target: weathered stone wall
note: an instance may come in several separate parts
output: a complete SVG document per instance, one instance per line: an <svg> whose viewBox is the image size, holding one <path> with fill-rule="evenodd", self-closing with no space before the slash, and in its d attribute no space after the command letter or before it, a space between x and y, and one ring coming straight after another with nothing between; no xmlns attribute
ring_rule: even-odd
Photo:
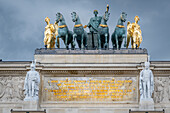
<svg viewBox="0 0 170 113"><path fill-rule="evenodd" d="M129 62L123 63L123 61L119 63L118 62L106 63L56 63L58 62L53 63L49 63L37 62L36 69L40 74L41 83L39 95L40 99L39 101L40 109L47 109L47 113L72 113L70 112L79 113L83 113L87 112L92 113L99 113L97 112L106 113L118 113L116 112L124 113L128 113L130 109L135 110L139 110L139 91L138 89L140 72L143 68L145 60L148 58L141 57L145 58L140 62ZM76 80L82 78L87 81L102 78L101 80L112 80L113 77L116 80L121 80L123 81L127 79L131 79L134 83L132 86L135 88L133 101L130 100L126 101L88 101L88 99L85 101L77 100L71 101L67 100L61 101L55 101L55 97L54 95L49 98L46 91L55 85L49 84L53 81L60 80L64 80L68 79L69 80L73 79ZM23 100L24 96L23 88L25 76L26 76L26 72L30 69L30 62L5 62L1 61L0 64L0 113L10 113L10 109L21 109L26 108ZM150 67L153 72L154 76L155 90L153 94L155 105L155 110L160 110L165 109L165 113L170 113L170 62L156 62L152 61ZM140 53L138 57L140 57ZM61 86L64 87L64 85ZM50 93L53 94L53 92Z"/></svg>

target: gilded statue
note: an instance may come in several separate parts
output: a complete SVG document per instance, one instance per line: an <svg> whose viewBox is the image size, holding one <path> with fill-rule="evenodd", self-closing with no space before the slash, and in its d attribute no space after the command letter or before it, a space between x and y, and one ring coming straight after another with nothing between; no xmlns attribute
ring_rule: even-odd
<svg viewBox="0 0 170 113"><path fill-rule="evenodd" d="M55 21L54 25L52 24L50 24L50 20L47 16L45 19L45 21L47 24L46 28L45 26L44 39L44 44L46 48L55 48L55 43L56 37L58 34L58 25ZM58 46L59 48L59 43Z"/></svg>
<svg viewBox="0 0 170 113"><path fill-rule="evenodd" d="M135 16L134 21L135 19L135 23L130 23L128 20L127 27L127 44L126 48L128 48L130 40L131 38L131 47L134 48L139 48L140 45L142 41L142 34L140 26L138 24L139 19L140 20L138 16Z"/></svg>

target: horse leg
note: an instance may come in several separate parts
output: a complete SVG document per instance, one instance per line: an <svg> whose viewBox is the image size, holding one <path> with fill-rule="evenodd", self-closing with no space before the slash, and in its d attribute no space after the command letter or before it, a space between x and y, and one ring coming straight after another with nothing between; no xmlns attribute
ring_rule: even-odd
<svg viewBox="0 0 170 113"><path fill-rule="evenodd" d="M71 49L74 50L75 48L74 42L72 40L71 45Z"/></svg>
<svg viewBox="0 0 170 113"><path fill-rule="evenodd" d="M99 32L98 35L98 49L101 50L101 40Z"/></svg>
<svg viewBox="0 0 170 113"><path fill-rule="evenodd" d="M122 37L124 41L124 46L125 48L127 44L126 39L126 35L124 34L123 33Z"/></svg>
<svg viewBox="0 0 170 113"><path fill-rule="evenodd" d="M105 41L104 48L107 49L108 47L107 39L108 35L109 34L105 33Z"/></svg>
<svg viewBox="0 0 170 113"><path fill-rule="evenodd" d="M139 45L140 47L140 45L142 41L142 36L140 34L140 40ZM138 47L138 48L139 48L139 47Z"/></svg>
<svg viewBox="0 0 170 113"><path fill-rule="evenodd" d="M136 50L137 46L137 40L138 36L137 38L137 33L134 33L133 44L133 45Z"/></svg>
<svg viewBox="0 0 170 113"><path fill-rule="evenodd" d="M57 39L58 48L60 48L59 37Z"/></svg>
<svg viewBox="0 0 170 113"><path fill-rule="evenodd" d="M118 47L119 51L121 49L122 41L117 42L119 43L119 49Z"/></svg>
<svg viewBox="0 0 170 113"><path fill-rule="evenodd" d="M140 35L138 47L138 49L142 41L142 37Z"/></svg>
<svg viewBox="0 0 170 113"><path fill-rule="evenodd" d="M81 40L80 37L82 36L78 35L80 36L77 36L77 40L78 46L81 50ZM79 38L80 40L78 40Z"/></svg>
<svg viewBox="0 0 170 113"><path fill-rule="evenodd" d="M133 42L133 37L131 37L131 48L135 48L133 46L134 40Z"/></svg>
<svg viewBox="0 0 170 113"><path fill-rule="evenodd" d="M119 47L118 39L118 36L116 35L115 34L115 38L116 44L115 42L116 46L115 44L117 51Z"/></svg>
<svg viewBox="0 0 170 113"><path fill-rule="evenodd" d="M77 34L73 33L73 41L72 41L74 48L76 46L76 42Z"/></svg>
<svg viewBox="0 0 170 113"><path fill-rule="evenodd" d="M84 47L84 44L83 46L84 43L83 44L84 39L84 32L81 36L81 49L85 48Z"/></svg>
<svg viewBox="0 0 170 113"><path fill-rule="evenodd" d="M128 34L127 37L127 43L126 48L128 48L130 40L130 36Z"/></svg>
<svg viewBox="0 0 170 113"><path fill-rule="evenodd" d="M133 42L133 48L136 49L136 39L134 37Z"/></svg>
<svg viewBox="0 0 170 113"><path fill-rule="evenodd" d="M87 34L84 30L84 44L86 50L87 48Z"/></svg>
<svg viewBox="0 0 170 113"><path fill-rule="evenodd" d="M60 36L58 34L56 37L56 41L55 44L56 42L56 47L60 48L59 47L59 40Z"/></svg>
<svg viewBox="0 0 170 113"><path fill-rule="evenodd" d="M111 36L111 38L113 49L115 49L115 36L114 32Z"/></svg>
<svg viewBox="0 0 170 113"><path fill-rule="evenodd" d="M68 34L66 34L65 39L65 44L67 51L69 49L68 46Z"/></svg>

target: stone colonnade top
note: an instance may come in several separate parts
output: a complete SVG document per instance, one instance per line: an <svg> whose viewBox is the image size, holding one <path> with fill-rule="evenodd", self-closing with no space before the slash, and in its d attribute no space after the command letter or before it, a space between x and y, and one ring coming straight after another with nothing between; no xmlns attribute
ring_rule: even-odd
<svg viewBox="0 0 170 113"><path fill-rule="evenodd" d="M38 61L36 62L47 63L76 63L74 64L78 63L82 64L87 63L87 64L92 63L92 64L101 63L137 63L146 62L148 58L148 56L147 49L130 49L112 50L114 49L106 50L75 50L57 49L36 49L35 52L34 58Z"/></svg>

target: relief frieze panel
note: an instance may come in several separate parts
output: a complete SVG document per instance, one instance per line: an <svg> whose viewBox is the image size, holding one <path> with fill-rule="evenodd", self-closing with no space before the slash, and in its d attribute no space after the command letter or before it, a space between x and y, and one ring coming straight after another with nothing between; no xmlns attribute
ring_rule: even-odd
<svg viewBox="0 0 170 113"><path fill-rule="evenodd" d="M0 93L0 102L3 102L16 101L14 102L18 101L22 101L24 97L24 93L23 89L24 85L24 81L25 77L21 76L0 76L0 90L1 88Z"/></svg>
<svg viewBox="0 0 170 113"><path fill-rule="evenodd" d="M156 103L170 103L170 76L168 77L156 77L154 78L155 82L154 97L155 104Z"/></svg>

